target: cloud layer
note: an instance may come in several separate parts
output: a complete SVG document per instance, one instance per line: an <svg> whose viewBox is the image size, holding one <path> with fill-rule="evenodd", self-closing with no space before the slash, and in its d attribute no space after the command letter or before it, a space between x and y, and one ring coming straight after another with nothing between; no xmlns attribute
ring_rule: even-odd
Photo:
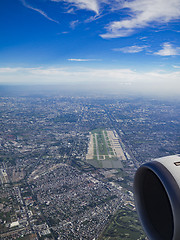
<svg viewBox="0 0 180 240"><path fill-rule="evenodd" d="M82 87L86 90L92 89L97 90L102 92L105 90L109 92L121 93L125 91L130 92L148 94L170 96L179 96L180 82L180 73L179 69L172 72L157 71L145 72L144 73L131 70L132 69L103 69L81 68L76 69L72 68L0 68L0 84L56 84L56 85L61 84L68 86L75 84L77 88Z"/></svg>

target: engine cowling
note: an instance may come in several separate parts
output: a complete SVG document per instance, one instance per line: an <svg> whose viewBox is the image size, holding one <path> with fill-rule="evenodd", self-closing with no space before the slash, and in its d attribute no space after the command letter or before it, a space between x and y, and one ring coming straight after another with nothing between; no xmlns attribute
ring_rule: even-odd
<svg viewBox="0 0 180 240"><path fill-rule="evenodd" d="M180 155L174 155L156 159L153 161L145 164L140 167L137 171L135 175L134 182L134 193L136 208L142 225L147 235L148 239L153 240L180 240Z"/></svg>

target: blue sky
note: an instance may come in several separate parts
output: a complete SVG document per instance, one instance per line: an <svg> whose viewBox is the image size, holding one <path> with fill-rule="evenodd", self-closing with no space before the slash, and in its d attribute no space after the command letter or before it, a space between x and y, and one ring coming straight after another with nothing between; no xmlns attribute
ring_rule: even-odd
<svg viewBox="0 0 180 240"><path fill-rule="evenodd" d="M109 88L116 89L123 86L130 87L134 90L148 92L148 91L174 95L178 95L180 85L180 0L73 0L0 0L0 83L5 84L63 84L61 83L95 84Z"/></svg>

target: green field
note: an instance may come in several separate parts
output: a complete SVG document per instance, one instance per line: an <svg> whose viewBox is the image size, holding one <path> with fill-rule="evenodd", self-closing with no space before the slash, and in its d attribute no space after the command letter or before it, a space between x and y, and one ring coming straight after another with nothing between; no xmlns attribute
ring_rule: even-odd
<svg viewBox="0 0 180 240"><path fill-rule="evenodd" d="M114 158L115 161L116 157L111 146L110 140L109 138L106 130L102 130L98 129L99 130L95 130L91 133L93 134L94 153L94 157L93 159L105 160L112 160Z"/></svg>
<svg viewBox="0 0 180 240"><path fill-rule="evenodd" d="M125 208L120 209L110 220L109 224L108 225L104 231L98 239L99 240L134 240L141 239L141 240L145 239L145 235L142 229L137 216L136 212L124 207Z"/></svg>
<svg viewBox="0 0 180 240"><path fill-rule="evenodd" d="M100 168L122 168L122 164L120 160L118 160L118 159L115 152L114 152L112 147L111 144L111 140L109 139L107 131L102 129L97 129L91 132L91 133L93 137L93 155L92 159L88 159L87 162L91 164L95 167Z"/></svg>
<svg viewBox="0 0 180 240"><path fill-rule="evenodd" d="M108 149L106 145L105 140L103 133L99 133L98 135L97 133L97 139L99 151L99 155L108 155Z"/></svg>

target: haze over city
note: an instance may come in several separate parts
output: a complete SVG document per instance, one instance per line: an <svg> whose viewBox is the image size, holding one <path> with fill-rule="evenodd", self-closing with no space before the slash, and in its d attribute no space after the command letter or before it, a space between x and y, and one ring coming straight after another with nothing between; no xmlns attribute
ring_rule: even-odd
<svg viewBox="0 0 180 240"><path fill-rule="evenodd" d="M19 85L66 85L67 88L71 88L88 90L108 91L117 93L124 92L143 94L152 94L158 96L178 97L180 85L180 55L180 28L179 24L180 14L180 0L154 0L150 1L144 0L133 0L129 1L121 0L34 0L1 0L0 7L1 11L0 16L0 29L1 33L0 46L0 85Z"/></svg>

